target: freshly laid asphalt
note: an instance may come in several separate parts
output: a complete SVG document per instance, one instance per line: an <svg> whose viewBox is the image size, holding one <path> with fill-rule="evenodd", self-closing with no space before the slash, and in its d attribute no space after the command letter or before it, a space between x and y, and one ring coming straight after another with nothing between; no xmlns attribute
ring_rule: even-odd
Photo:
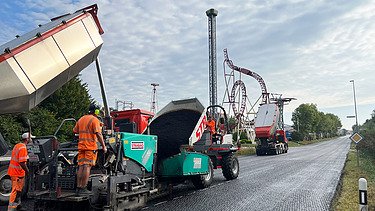
<svg viewBox="0 0 375 211"><path fill-rule="evenodd" d="M214 180L212 185L208 188L197 191L191 184L183 185L176 187L170 195L150 201L142 210L171 210L175 211L179 210L183 211L202 210L221 210L225 211L242 210L289 210L309 210L313 211L320 210L329 210L333 198L335 193L350 145L350 139L347 137L340 137L336 139L300 147L290 148L287 154L264 156L244 156L239 158L240 166L240 173L239 178L231 181L226 181L222 175L221 170L215 170Z"/></svg>
<svg viewBox="0 0 375 211"><path fill-rule="evenodd" d="M172 193L164 197L159 197L148 202L146 207L141 210L160 211L160 210L183 211L208 211L213 210L228 211L275 210L300 211L307 210L311 211L324 210L330 210L331 202L335 193L350 145L350 139L347 137L341 137L336 139L300 147L290 148L287 154L264 156L245 156L239 157L240 167L240 173L238 178L227 182L222 175L221 170L215 170L213 184L208 188L200 190L196 190L192 184L188 183L178 186L173 189ZM27 208L33 210L32 204L28 204ZM0 206L0 210L6 210L6 206Z"/></svg>

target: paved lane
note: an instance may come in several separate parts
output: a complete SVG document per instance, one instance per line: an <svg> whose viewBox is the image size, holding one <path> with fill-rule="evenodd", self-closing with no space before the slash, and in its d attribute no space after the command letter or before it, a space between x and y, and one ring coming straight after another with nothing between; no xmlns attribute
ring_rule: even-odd
<svg viewBox="0 0 375 211"><path fill-rule="evenodd" d="M248 156L240 158L240 175L238 179L231 181L226 181L221 174L221 170L216 170L213 185L207 189L195 191L193 186L188 184L183 186L177 187L171 195L151 201L143 210L246 210L329 210L330 204L335 192L350 144L349 137L341 137L334 140L290 149L288 153L275 156Z"/></svg>

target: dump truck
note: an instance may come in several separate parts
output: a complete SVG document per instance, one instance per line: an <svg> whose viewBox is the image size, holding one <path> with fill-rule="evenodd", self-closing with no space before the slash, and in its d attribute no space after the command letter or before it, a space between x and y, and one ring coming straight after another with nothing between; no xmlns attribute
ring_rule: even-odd
<svg viewBox="0 0 375 211"><path fill-rule="evenodd" d="M129 109L131 110L113 111L111 113L111 117L113 118L114 124L114 131L119 132L125 132L136 133L141 134L146 131L148 125L152 118L155 114L152 112L140 109Z"/></svg>
<svg viewBox="0 0 375 211"><path fill-rule="evenodd" d="M281 94L279 97L271 98L269 103L261 104L256 115L255 121L256 145L256 153L258 156L265 155L276 155L288 152L288 141L284 127L283 110L285 103L289 102L296 98L281 98Z"/></svg>
<svg viewBox="0 0 375 211"><path fill-rule="evenodd" d="M0 69L8 83L0 83L0 114L7 113L24 112L34 107L90 64L95 62L105 109L103 133L108 150L105 155L99 147L97 164L91 170L88 187L92 194L76 194L77 152L78 140L60 143L56 134L38 137L27 145L30 172L27 179L27 197L35 201L34 210L129 210L141 208L147 201L148 197L168 192L174 185L190 180L196 188L207 188L212 182L214 168L222 168L226 180L238 178L239 168L238 160L233 154L239 148L233 145L230 131L221 135L208 134L205 129L207 121L207 111L197 99L174 101L159 112L147 126L149 132L140 135L142 128L137 128L136 133L115 131L108 105L98 57L103 41L100 36L103 32L97 16L97 6L93 5L72 13L54 18L48 23L1 46Z"/></svg>

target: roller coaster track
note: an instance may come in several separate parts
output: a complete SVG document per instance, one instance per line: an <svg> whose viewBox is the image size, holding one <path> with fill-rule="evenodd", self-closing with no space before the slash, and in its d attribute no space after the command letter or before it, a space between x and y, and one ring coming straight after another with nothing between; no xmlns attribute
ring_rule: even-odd
<svg viewBox="0 0 375 211"><path fill-rule="evenodd" d="M224 63L226 63L231 69L252 77L257 80L261 87L262 95L262 104L265 104L269 103L269 94L267 91L266 85L264 81L260 75L252 71L245 68L239 67L234 65L232 61L230 60L228 56L227 49L224 49L224 59L225 57ZM231 98L234 98L234 96L231 96Z"/></svg>
<svg viewBox="0 0 375 211"><path fill-rule="evenodd" d="M239 119L241 115L243 115L244 112L246 107L246 103L247 97L245 84L241 80L237 80L234 84L232 89L231 91L230 102L235 102L236 92L236 91L238 87L241 92L242 96L241 98L242 98L240 102L241 102L241 105L238 112L236 105L235 103L232 103L232 108L236 117L237 118Z"/></svg>

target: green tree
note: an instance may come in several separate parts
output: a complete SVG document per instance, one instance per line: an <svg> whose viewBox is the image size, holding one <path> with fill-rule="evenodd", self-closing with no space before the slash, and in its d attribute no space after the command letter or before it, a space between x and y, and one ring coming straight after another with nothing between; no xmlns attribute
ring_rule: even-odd
<svg viewBox="0 0 375 211"><path fill-rule="evenodd" d="M305 136L314 131L315 128L318 123L318 112L317 108L315 104L301 104L300 106L296 108L294 112L292 114L292 121L295 126L295 129L299 129L300 133Z"/></svg>
<svg viewBox="0 0 375 211"><path fill-rule="evenodd" d="M360 126L360 130L359 133L363 136L363 140L361 140L358 144L358 146L359 150L375 158L375 111L374 109L371 115L371 118L366 120L364 124Z"/></svg>
<svg viewBox="0 0 375 211"><path fill-rule="evenodd" d="M330 113L327 113L326 116L327 116L328 126L328 132L330 135L331 136L336 136L338 131L342 126L341 122L338 116L335 115Z"/></svg>
<svg viewBox="0 0 375 211"><path fill-rule="evenodd" d="M20 133L22 133L22 127L21 123L17 121L17 119L16 115L6 114L4 115L0 115L0 131L5 139L6 141L7 139L8 143L13 144L18 143L18 142L20 139Z"/></svg>
<svg viewBox="0 0 375 211"><path fill-rule="evenodd" d="M318 137L325 136L326 136L327 131L328 133L327 127L328 129L328 124L329 124L327 120L327 117L323 112L319 112L317 116L317 122L315 130L316 133L318 133Z"/></svg>
<svg viewBox="0 0 375 211"><path fill-rule="evenodd" d="M40 105L40 107L44 108L55 114L56 118L60 120L68 118L73 118L78 119L83 115L87 113L89 105L92 100L88 92L87 84L82 82L78 77L75 77L42 102Z"/></svg>
<svg viewBox="0 0 375 211"><path fill-rule="evenodd" d="M292 114L292 120L294 124L294 128L298 130L299 129L298 133L304 137L310 136L311 132L314 138L317 134L317 137L331 137L337 135L338 129L342 127L341 121L340 121L339 117L333 114L329 113L326 114L323 112L318 111L316 104L301 104Z"/></svg>
<svg viewBox="0 0 375 211"><path fill-rule="evenodd" d="M53 112L50 111L45 108L40 107L36 107L31 110L31 111L27 113L27 117L30 121L32 133L33 135L38 136L53 135L58 125L58 121L55 116Z"/></svg>
<svg viewBox="0 0 375 211"><path fill-rule="evenodd" d="M303 135L299 132L297 131L293 131L295 132L292 132L292 141L297 141L295 142L299 141L303 141L303 137L304 139Z"/></svg>

